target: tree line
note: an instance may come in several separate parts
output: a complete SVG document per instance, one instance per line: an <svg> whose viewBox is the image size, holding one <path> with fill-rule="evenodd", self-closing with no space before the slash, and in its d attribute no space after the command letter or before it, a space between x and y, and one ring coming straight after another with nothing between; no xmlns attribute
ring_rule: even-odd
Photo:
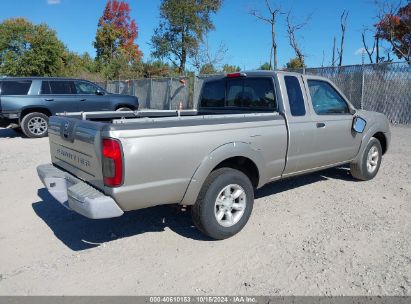
<svg viewBox="0 0 411 304"><path fill-rule="evenodd" d="M208 41L208 32L216 30L211 17L220 10L223 0L162 0L160 7L160 21L151 39L153 61L143 61L143 55L136 41L138 37L138 26L130 16L131 6L124 0L107 0L103 13L98 22L94 44L96 51L95 59L87 53L77 54L69 50L58 38L55 31L45 24L35 24L24 18L7 19L0 23L0 75L17 76L65 76L85 78L97 81L112 79L126 79L146 77L187 75L189 66L201 74L213 74L219 72L232 72L240 70L240 66L223 64L227 53L227 47L221 42L217 50L211 51ZM395 7L384 2L380 6L377 22L372 28L365 29L361 36L364 48L371 63L393 60L389 57L381 57L380 48L381 40L391 45L389 52L410 63L411 49L411 0L406 5ZM270 59L258 69L278 69L277 50L277 20L285 15L289 43L296 55L286 64L287 68L305 67L305 55L301 45L299 32L312 20L310 15L299 23L295 23L292 11L285 12L268 0L265 0L266 11L251 10L249 14L269 25L271 29ZM333 42L331 65L343 65L344 39L347 26L348 10L341 13L341 35L339 47L336 47L336 37ZM368 47L366 36L371 31L375 42L372 48ZM373 52L377 53L374 60Z"/></svg>

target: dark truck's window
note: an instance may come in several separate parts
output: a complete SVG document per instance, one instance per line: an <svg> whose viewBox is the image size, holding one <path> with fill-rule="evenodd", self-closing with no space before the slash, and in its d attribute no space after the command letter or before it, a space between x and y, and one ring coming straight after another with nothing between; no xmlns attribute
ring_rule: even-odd
<svg viewBox="0 0 411 304"><path fill-rule="evenodd" d="M77 94L96 94L98 87L93 85L90 83L82 81L76 81L75 84Z"/></svg>
<svg viewBox="0 0 411 304"><path fill-rule="evenodd" d="M337 91L328 83L324 81L314 80L308 80L308 84L312 102L314 110L318 115L339 114L346 114L350 113L349 109L347 104Z"/></svg>
<svg viewBox="0 0 411 304"><path fill-rule="evenodd" d="M286 86L289 103L290 109L292 116L304 116L306 113L301 87L298 79L294 76L285 76L284 78Z"/></svg>
<svg viewBox="0 0 411 304"><path fill-rule="evenodd" d="M238 78L236 79L222 79L205 83L202 94L200 105L202 108L223 107L247 109L273 110L276 109L276 104L273 85L271 78Z"/></svg>
<svg viewBox="0 0 411 304"><path fill-rule="evenodd" d="M30 88L32 82L30 81L3 81L1 88L1 95L27 95L28 92Z"/></svg>
<svg viewBox="0 0 411 304"><path fill-rule="evenodd" d="M76 89L73 81L49 81L50 88L51 92L51 94L77 94Z"/></svg>
<svg viewBox="0 0 411 304"><path fill-rule="evenodd" d="M51 91L49 81L42 81L41 91L40 94L51 94Z"/></svg>

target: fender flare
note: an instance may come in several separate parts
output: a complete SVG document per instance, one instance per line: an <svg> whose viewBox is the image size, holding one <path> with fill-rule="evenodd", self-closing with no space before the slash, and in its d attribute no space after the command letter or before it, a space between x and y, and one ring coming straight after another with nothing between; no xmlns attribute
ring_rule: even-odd
<svg viewBox="0 0 411 304"><path fill-rule="evenodd" d="M38 112L39 108L40 110L44 110L50 113L52 115L50 115L51 117L54 113L47 107L43 105L27 105L29 106L25 106L21 108L20 107L19 114L19 120L20 122L23 118L22 113L28 110L29 110L30 114L32 112Z"/></svg>
<svg viewBox="0 0 411 304"><path fill-rule="evenodd" d="M369 128L363 136L360 147L358 151L357 155L352 162L353 163L359 163L363 154L364 150L366 147L368 143L375 133L383 133L386 138L387 146L389 142L389 140L387 137L386 132L377 124L373 124L373 125L369 127Z"/></svg>
<svg viewBox="0 0 411 304"><path fill-rule="evenodd" d="M201 162L195 171L191 179L181 202L182 205L193 205L196 201L199 193L206 179L216 166L227 159L234 157L244 157L250 159L257 167L259 174L259 178L258 187L265 183L267 178L261 174L263 174L265 170L263 170L265 162L263 157L259 151L252 148L249 143L241 142L230 142L218 147L207 155Z"/></svg>

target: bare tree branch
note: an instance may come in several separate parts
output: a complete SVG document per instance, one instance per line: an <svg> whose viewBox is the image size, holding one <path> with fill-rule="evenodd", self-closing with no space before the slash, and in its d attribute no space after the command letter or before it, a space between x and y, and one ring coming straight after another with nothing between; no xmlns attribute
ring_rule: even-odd
<svg viewBox="0 0 411 304"><path fill-rule="evenodd" d="M272 67L271 62L272 62L272 58L273 56L274 65L274 69L277 69L277 53L276 32L276 22L277 17L281 12L281 8L275 8L274 10L269 1L270 0L265 0L265 2L269 15L268 17L266 16L254 9L249 11L249 14L260 20L270 24L271 26L271 34L272 38L271 49L272 57L270 53L270 68Z"/></svg>
<svg viewBox="0 0 411 304"><path fill-rule="evenodd" d="M371 51L369 49L366 43L365 34L366 34L366 30L364 29L362 33L361 32L362 38L363 47L369 58L370 62L370 63L374 63L373 62L372 56L375 50L376 41L374 39L374 43L372 48ZM378 60L377 58L377 62L378 64Z"/></svg>
<svg viewBox="0 0 411 304"><path fill-rule="evenodd" d="M344 43L346 28L347 23L348 11L347 10L343 10L343 14L342 12L340 19L341 31L341 39L339 55L339 66L342 66L343 59Z"/></svg>
<svg viewBox="0 0 411 304"><path fill-rule="evenodd" d="M228 50L225 44L222 41L214 52L211 51L208 40L208 37L205 37L204 41L200 47L198 52L194 55L192 64L199 72L203 66L208 65L215 67L215 68L224 61Z"/></svg>
<svg viewBox="0 0 411 304"><path fill-rule="evenodd" d="M296 32L300 30L305 26L307 25L311 18L311 15L307 16L305 20L302 23L298 24L294 24L292 21L291 11L289 11L286 18L287 30L290 46L292 47L295 52L296 55L302 65L304 66L304 55L299 44L298 44L296 36Z"/></svg>

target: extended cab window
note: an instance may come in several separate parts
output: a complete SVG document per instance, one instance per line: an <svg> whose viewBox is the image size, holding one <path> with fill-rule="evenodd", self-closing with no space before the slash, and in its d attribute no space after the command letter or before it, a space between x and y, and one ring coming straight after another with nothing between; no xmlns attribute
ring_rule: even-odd
<svg viewBox="0 0 411 304"><path fill-rule="evenodd" d="M271 111L276 109L276 102L272 80L271 78L236 78L234 79L222 79L214 81L206 82L203 88L200 105L202 108L223 107L242 109L270 110Z"/></svg>
<svg viewBox="0 0 411 304"><path fill-rule="evenodd" d="M304 116L306 113L304 102L304 99L302 93L300 84L298 79L294 76L285 76L284 78L286 86L289 103L291 114L293 116Z"/></svg>
<svg viewBox="0 0 411 304"><path fill-rule="evenodd" d="M76 89L73 81L50 81L49 84L50 84L51 94L77 94Z"/></svg>
<svg viewBox="0 0 411 304"><path fill-rule="evenodd" d="M314 110L318 115L343 114L348 114L350 113L348 105L345 101L335 89L328 83L324 81L316 80L308 80L308 84L312 102Z"/></svg>
<svg viewBox="0 0 411 304"><path fill-rule="evenodd" d="M25 81L3 81L2 85L1 86L1 95L27 95L28 92L30 88L32 82L27 80L28 81L24 80Z"/></svg>

